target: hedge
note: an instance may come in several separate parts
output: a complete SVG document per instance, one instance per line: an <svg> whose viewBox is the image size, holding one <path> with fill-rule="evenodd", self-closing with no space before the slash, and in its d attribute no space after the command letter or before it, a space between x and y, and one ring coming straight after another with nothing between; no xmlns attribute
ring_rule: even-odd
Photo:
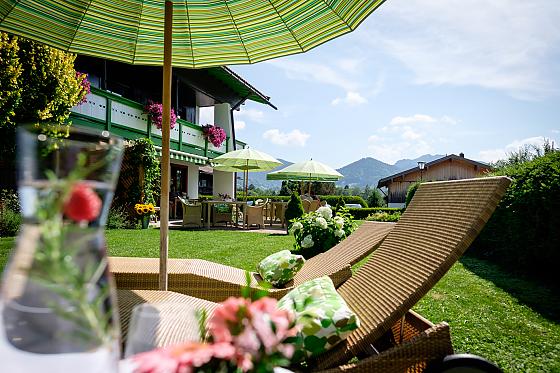
<svg viewBox="0 0 560 373"><path fill-rule="evenodd" d="M338 198L342 197L345 203L350 203L359 204L367 208L368 206L366 201L360 196L348 196L328 195L322 196L320 195L319 197L321 201L325 200L330 206L334 206ZM263 200L268 199L274 201L283 201L287 202L290 200L290 196L266 195L256 195L254 196L248 196L247 199L249 201L254 201L258 199L262 199ZM243 200L243 194L238 192L238 199ZM211 196L200 196L209 199L214 198Z"/></svg>
<svg viewBox="0 0 560 373"><path fill-rule="evenodd" d="M348 208L349 212L353 217L355 219L359 220L363 220L367 218L371 214L379 212L386 212L390 214L398 213L402 213L404 210L404 208L384 208L376 207L374 208Z"/></svg>
<svg viewBox="0 0 560 373"><path fill-rule="evenodd" d="M490 260L518 273L522 273L551 284L560 291L560 285L558 281L557 268L560 261L560 151L556 151L527 162L508 166L496 172L495 175L507 175L513 180L493 215L467 253Z"/></svg>

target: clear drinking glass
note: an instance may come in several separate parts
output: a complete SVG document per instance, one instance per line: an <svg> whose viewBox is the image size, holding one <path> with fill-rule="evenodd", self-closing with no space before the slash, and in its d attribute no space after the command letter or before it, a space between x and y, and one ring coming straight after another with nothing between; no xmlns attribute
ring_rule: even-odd
<svg viewBox="0 0 560 373"><path fill-rule="evenodd" d="M174 302L160 302L162 303L144 304L135 306L132 312L127 334L124 358L127 358L135 354L148 351L158 347L180 344L190 342L200 342L200 337L199 324L195 309L192 306Z"/></svg>
<svg viewBox="0 0 560 373"><path fill-rule="evenodd" d="M114 309L114 289L108 272L104 228L119 172L123 148L122 140L112 137L105 131L101 133L72 128L67 135L41 133L33 126L26 126L18 131L18 179L23 221L12 255L5 270L0 297L0 355L5 371L23 371L61 372L65 371L98 372L116 371L119 354L119 329L117 313Z"/></svg>

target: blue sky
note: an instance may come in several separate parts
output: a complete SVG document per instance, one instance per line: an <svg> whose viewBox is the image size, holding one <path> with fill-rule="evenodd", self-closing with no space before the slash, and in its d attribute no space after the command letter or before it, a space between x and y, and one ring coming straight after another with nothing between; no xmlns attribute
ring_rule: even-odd
<svg viewBox="0 0 560 373"><path fill-rule="evenodd" d="M402 158L414 158L423 154L446 154L464 152L467 158L483 161L497 160L526 143L542 143L542 137L560 141L560 4L558 0L534 0L527 2L512 0L388 0L355 31L305 53L251 65L231 67L268 96L280 110L249 102L235 115L237 137L255 148L294 162L311 158L339 167L364 157L373 157L391 164Z"/></svg>

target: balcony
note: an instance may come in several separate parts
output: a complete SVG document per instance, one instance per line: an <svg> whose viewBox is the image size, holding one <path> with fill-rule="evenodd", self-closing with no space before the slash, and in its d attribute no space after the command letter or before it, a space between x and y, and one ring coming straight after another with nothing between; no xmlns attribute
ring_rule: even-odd
<svg viewBox="0 0 560 373"><path fill-rule="evenodd" d="M72 108L70 119L73 124L95 128L102 130L107 130L127 140L133 140L139 138L150 138L156 146L161 147L161 131L151 124L141 104L112 93L92 87L91 92L87 97L87 102ZM170 146L172 158L199 164L205 164L206 160L214 158L232 149L232 144L229 137L220 147L216 147L204 139L201 126L182 119L177 119L177 124L170 132ZM242 148L247 144L236 140L237 148Z"/></svg>

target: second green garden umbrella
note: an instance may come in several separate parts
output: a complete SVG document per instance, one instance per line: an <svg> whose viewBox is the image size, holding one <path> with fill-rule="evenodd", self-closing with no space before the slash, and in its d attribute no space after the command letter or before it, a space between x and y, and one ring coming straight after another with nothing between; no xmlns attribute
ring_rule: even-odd
<svg viewBox="0 0 560 373"><path fill-rule="evenodd" d="M267 180L284 180L305 181L309 181L309 188L311 188L311 181L327 182L338 181L344 176L329 166L317 161L312 160L295 163L277 171L267 174Z"/></svg>

